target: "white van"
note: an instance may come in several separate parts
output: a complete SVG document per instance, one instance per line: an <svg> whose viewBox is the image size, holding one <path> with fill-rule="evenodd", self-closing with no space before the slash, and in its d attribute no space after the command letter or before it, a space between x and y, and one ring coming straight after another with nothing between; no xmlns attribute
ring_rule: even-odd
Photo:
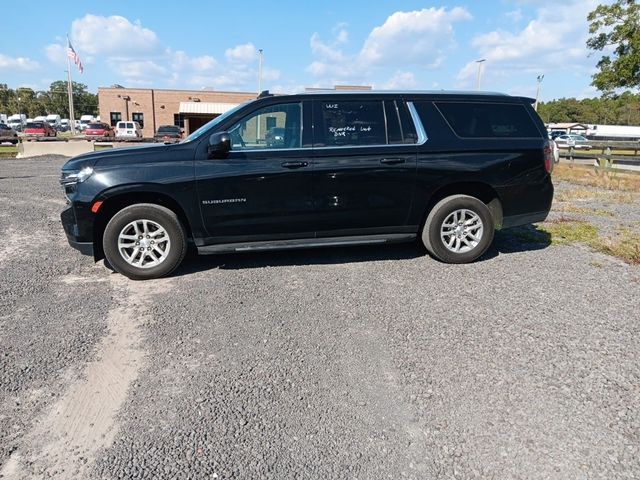
<svg viewBox="0 0 640 480"><path fill-rule="evenodd" d="M46 120L49 125L54 128L59 127L61 124L61 119L60 115L54 114L50 114L46 116Z"/></svg>
<svg viewBox="0 0 640 480"><path fill-rule="evenodd" d="M37 116L32 120L35 122L46 122L47 120L47 116L41 115L42 116Z"/></svg>
<svg viewBox="0 0 640 480"><path fill-rule="evenodd" d="M84 131L90 123L94 123L96 118L92 115L82 115L80 118L80 123L78 129L82 131Z"/></svg>
<svg viewBox="0 0 640 480"><path fill-rule="evenodd" d="M116 134L116 138L142 138L142 130L140 126L137 122L129 121L119 121L116 126L115 130Z"/></svg>

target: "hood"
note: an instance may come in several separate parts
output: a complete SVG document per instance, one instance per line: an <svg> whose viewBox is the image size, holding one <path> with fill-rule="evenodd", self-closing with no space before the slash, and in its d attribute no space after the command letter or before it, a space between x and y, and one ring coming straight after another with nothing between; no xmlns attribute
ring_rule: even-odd
<svg viewBox="0 0 640 480"><path fill-rule="evenodd" d="M175 145L154 144L142 146L106 149L98 151L82 154L72 158L63 165L62 171L73 170L80 170L85 167L93 167L102 160L107 160L110 164L122 162L127 163L134 155L137 161L147 156L154 157L170 148L177 146Z"/></svg>

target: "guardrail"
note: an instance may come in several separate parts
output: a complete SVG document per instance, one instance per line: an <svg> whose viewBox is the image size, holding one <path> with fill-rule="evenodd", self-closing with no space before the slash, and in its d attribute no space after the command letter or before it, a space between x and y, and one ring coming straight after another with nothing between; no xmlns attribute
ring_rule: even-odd
<svg viewBox="0 0 640 480"><path fill-rule="evenodd" d="M594 141L587 144L587 149L582 145L579 149L572 145L568 148L559 148L559 156L572 162L579 161L582 163L589 160L598 162L595 164L602 168L613 168L640 171L640 142L624 141Z"/></svg>

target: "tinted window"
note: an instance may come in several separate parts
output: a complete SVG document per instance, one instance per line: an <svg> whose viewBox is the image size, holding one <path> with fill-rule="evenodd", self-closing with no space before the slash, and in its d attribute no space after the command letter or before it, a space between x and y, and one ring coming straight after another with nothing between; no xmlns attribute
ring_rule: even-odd
<svg viewBox="0 0 640 480"><path fill-rule="evenodd" d="M110 122L111 126L116 126L116 125L121 119L121 112L110 112Z"/></svg>
<svg viewBox="0 0 640 480"><path fill-rule="evenodd" d="M144 114L142 113L133 113L132 115L132 119L133 121L138 123L141 129L144 125Z"/></svg>
<svg viewBox="0 0 640 480"><path fill-rule="evenodd" d="M129 129L133 129L134 128L134 124L132 123L126 123L125 128Z"/></svg>
<svg viewBox="0 0 640 480"><path fill-rule="evenodd" d="M100 123L92 123L87 126L88 129L104 129L105 127L105 125Z"/></svg>
<svg viewBox="0 0 640 480"><path fill-rule="evenodd" d="M298 102L271 106L263 108L250 114L228 129L230 135L233 150L248 150L270 148L285 149L301 147L301 106Z"/></svg>
<svg viewBox="0 0 640 480"><path fill-rule="evenodd" d="M401 129L399 117L397 109L396 102L391 100L389 100L384 102L386 120L387 122L387 126L388 144L402 144L403 142L402 129Z"/></svg>
<svg viewBox="0 0 640 480"><path fill-rule="evenodd" d="M413 144L417 142L417 134L415 126L408 109L406 102L397 102L398 110L399 117L400 117L404 143Z"/></svg>
<svg viewBox="0 0 640 480"><path fill-rule="evenodd" d="M316 120L317 127L314 131L314 142L316 146L352 146L383 145L387 143L386 138L385 119L382 101L355 101L323 100L315 102Z"/></svg>
<svg viewBox="0 0 640 480"><path fill-rule="evenodd" d="M179 127L175 126L162 126L158 128L158 133L179 133L180 131Z"/></svg>
<svg viewBox="0 0 640 480"><path fill-rule="evenodd" d="M541 136L531 118L523 105L519 104L479 103L437 102L436 105L458 137L475 138L532 138Z"/></svg>
<svg viewBox="0 0 640 480"><path fill-rule="evenodd" d="M26 128L35 129L40 129L44 128L44 124L41 122L31 122L26 124Z"/></svg>

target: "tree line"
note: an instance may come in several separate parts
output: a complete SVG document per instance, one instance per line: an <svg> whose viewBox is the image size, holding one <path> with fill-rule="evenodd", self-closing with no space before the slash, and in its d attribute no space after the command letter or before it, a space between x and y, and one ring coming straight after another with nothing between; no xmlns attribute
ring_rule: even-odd
<svg viewBox="0 0 640 480"><path fill-rule="evenodd" d="M24 113L29 119L37 116L51 114L58 114L63 118L69 118L68 90L66 81L60 80L52 83L48 90L37 91L27 87L21 87L14 90L10 88L5 84L0 84L0 112L8 116L17 113ZM87 85L73 81L74 114L76 119L85 114L98 115L98 95L87 91Z"/></svg>
<svg viewBox="0 0 640 480"><path fill-rule="evenodd" d="M555 123L572 122L588 124L633 125L640 125L640 95L627 92L617 95L603 96L599 98L588 98L580 100L573 98L564 98L538 104L538 112L542 120L546 123Z"/></svg>

